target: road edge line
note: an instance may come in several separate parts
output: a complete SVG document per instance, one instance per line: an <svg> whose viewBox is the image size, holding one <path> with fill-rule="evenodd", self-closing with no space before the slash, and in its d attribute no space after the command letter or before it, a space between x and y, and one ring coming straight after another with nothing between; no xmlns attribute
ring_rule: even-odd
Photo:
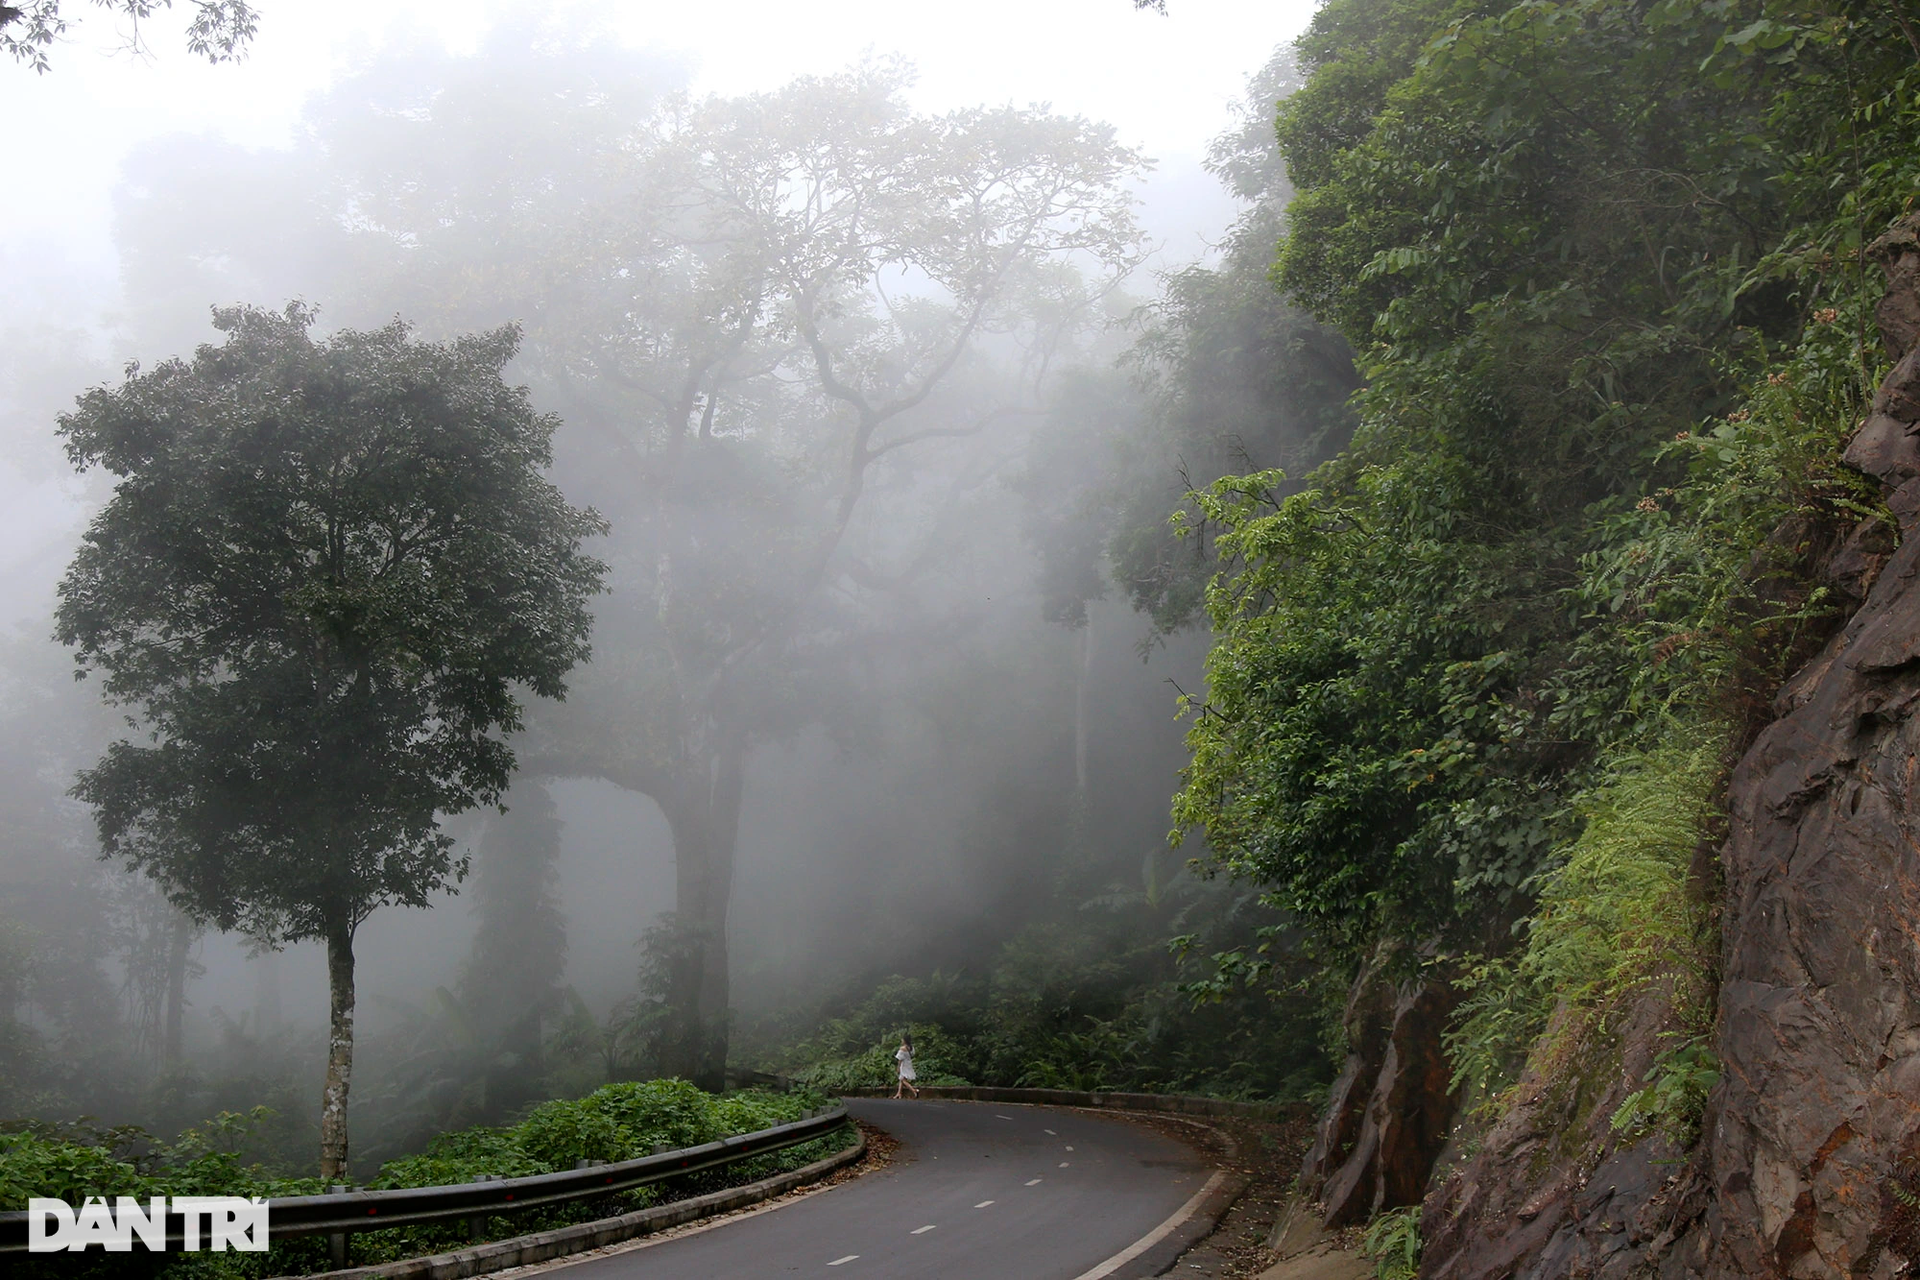
<svg viewBox="0 0 1920 1280"><path fill-rule="evenodd" d="M1250 1184L1246 1176L1218 1168L1200 1190L1168 1218L1142 1239L1073 1280L1140 1280L1165 1274L1189 1249L1213 1233ZM1115 1098L1131 1099L1140 1095L1086 1094L1077 1096L1098 1101L1066 1103L1036 1097L1013 1100L1009 1094L1042 1094L1047 1091L947 1089L936 1095L939 1100L975 1105L989 1104L1075 1110L1085 1114L1120 1119L1159 1119L1206 1131L1221 1145L1217 1158L1230 1163L1239 1157L1238 1143L1232 1135L1194 1114L1132 1108L1116 1104ZM1127 1276L1115 1274L1144 1258L1148 1260ZM1000 1097L956 1096L963 1094L1001 1093ZM922 1091L933 1096L936 1087L928 1087Z"/></svg>
<svg viewBox="0 0 1920 1280"><path fill-rule="evenodd" d="M1073 1280L1104 1280L1122 1267L1146 1253L1200 1214L1205 1203L1233 1179L1226 1170L1216 1170L1206 1184L1168 1218L1132 1245L1078 1276ZM1235 1196L1223 1196L1222 1211Z"/></svg>

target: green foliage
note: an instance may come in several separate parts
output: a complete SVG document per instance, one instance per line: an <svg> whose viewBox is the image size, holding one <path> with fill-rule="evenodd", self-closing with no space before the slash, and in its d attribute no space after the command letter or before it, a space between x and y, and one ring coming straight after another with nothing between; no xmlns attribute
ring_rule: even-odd
<svg viewBox="0 0 1920 1280"><path fill-rule="evenodd" d="M57 1197L76 1204L86 1196L219 1195L300 1195L323 1190L318 1180L279 1177L241 1153L275 1117L270 1108L258 1107L246 1114L225 1112L182 1133L172 1144L161 1143L133 1125L101 1130L86 1126L41 1126L0 1134L0 1208L24 1208L28 1197Z"/></svg>
<svg viewBox="0 0 1920 1280"><path fill-rule="evenodd" d="M140 1194L140 1178L133 1164L117 1159L105 1148L41 1140L30 1133L19 1132L0 1135L0 1203L23 1209L29 1197L50 1196L77 1203L87 1195Z"/></svg>
<svg viewBox="0 0 1920 1280"><path fill-rule="evenodd" d="M1538 714L1521 683L1528 663L1520 645L1537 621L1538 606L1511 600L1526 571L1503 548L1461 543L1454 531L1503 519L1486 473L1430 452L1371 466L1328 467L1313 490L1279 499L1271 472L1222 482L1195 499L1231 566L1209 587L1208 608L1218 639L1209 655L1206 701L1190 701L1192 762L1174 806L1176 840L1189 825L1203 829L1215 862L1266 887L1271 902L1318 932L1338 954L1357 954L1377 931L1423 937L1455 918L1455 897L1508 901L1552 841L1559 758L1528 738Z"/></svg>
<svg viewBox="0 0 1920 1280"><path fill-rule="evenodd" d="M713 1125L711 1096L680 1080L657 1080L607 1085L580 1101L553 1101L536 1108L518 1128L520 1145L529 1153L558 1161L570 1155L618 1161L650 1151L656 1142L678 1147L710 1140Z"/></svg>
<svg viewBox="0 0 1920 1280"><path fill-rule="evenodd" d="M563 1166L535 1155L529 1150L519 1129L480 1128L437 1135L423 1153L384 1162L368 1187L391 1188L442 1185L472 1181L476 1176L515 1177L554 1172Z"/></svg>
<svg viewBox="0 0 1920 1280"><path fill-rule="evenodd" d="M1663 1054L1644 1076L1645 1087L1628 1094L1609 1122L1614 1131L1633 1136L1649 1128L1659 1128L1681 1149L1692 1145L1698 1134L1707 1096L1721 1076L1719 1060L1705 1042L1705 1036L1697 1036Z"/></svg>
<svg viewBox="0 0 1920 1280"><path fill-rule="evenodd" d="M799 1077L810 1087L828 1095L859 1089L894 1087L897 1079L897 1065L892 1044L882 1044L860 1053L824 1059L808 1067ZM952 1038L937 1025L921 1024L904 1028L914 1041L917 1083L929 1085L966 1085L974 1082L940 1068L934 1064L955 1060L961 1054Z"/></svg>
<svg viewBox="0 0 1920 1280"><path fill-rule="evenodd" d="M1459 1085L1486 1110L1497 1110L1524 1063L1546 1078L1565 1073L1560 1063L1608 1044L1630 999L1657 987L1681 1036L1699 1035L1712 1020L1712 943L1706 899L1688 877L1698 847L1713 836L1718 817L1715 796L1724 774L1725 732L1717 726L1670 722L1655 749L1616 755L1602 782L1573 804L1583 824L1558 867L1543 876L1524 951L1516 959L1479 963L1464 984L1470 992L1446 1038ZM1674 1096L1668 1087L1657 1108Z"/></svg>
<svg viewBox="0 0 1920 1280"><path fill-rule="evenodd" d="M1824 310L1783 359L1760 360L1739 406L1655 448L1649 472L1672 481L1636 498L1628 493L1592 510L1592 548L1581 556L1570 601L1584 627L1563 677L1548 681L1555 708L1551 721L1577 737L1645 738L1667 712L1723 715L1729 699L1744 700L1741 715L1761 717L1774 689L1824 634L1845 601L1812 580L1814 561L1838 530L1881 511L1873 485L1839 461L1879 362L1856 342L1861 314L1844 315ZM1867 299L1851 296L1856 313Z"/></svg>
<svg viewBox="0 0 1920 1280"><path fill-rule="evenodd" d="M1032 925L1007 942L983 974L935 973L925 978L889 977L837 1017L822 1020L810 1035L773 1051L814 1088L893 1087L893 1050L903 1029L912 1031L921 1083L1199 1093L1225 1097L1298 1100L1319 1095L1332 1075L1321 1032L1321 1010L1308 981L1317 968L1294 952L1289 939L1270 932L1272 916L1246 893L1181 872L1164 885L1151 873L1151 860L1143 889L1119 884L1060 918ZM1158 940L1178 930L1181 944L1172 950Z"/></svg>
<svg viewBox="0 0 1920 1280"><path fill-rule="evenodd" d="M610 1085L581 1099L548 1101L510 1128L482 1128L441 1135L421 1154L388 1161L366 1185L373 1189L466 1183L478 1176L519 1177L572 1168L578 1159L627 1160L652 1153L658 1142L674 1147L697 1145L795 1120L825 1101L819 1094L749 1091L717 1096L704 1093L682 1080ZM321 1193L320 1180L281 1178L237 1155L258 1127L273 1119L263 1108L245 1116L226 1113L166 1147L136 1130L0 1133L0 1208L24 1208L27 1197L52 1195L77 1203L84 1195L219 1195L284 1196ZM662 1198L745 1182L819 1159L845 1146L845 1136L834 1134L793 1148L633 1193L616 1201L582 1202L491 1221L489 1234L502 1235L552 1227L651 1204ZM200 1277L269 1276L318 1269L324 1262L324 1241L302 1239L277 1244L265 1254L176 1255L154 1259L154 1274L172 1280ZM410 1227L356 1235L352 1247L361 1266L456 1247L465 1240L463 1224Z"/></svg>
<svg viewBox="0 0 1920 1280"><path fill-rule="evenodd" d="M86 394L60 424L72 461L119 477L113 498L95 518L61 586L57 637L75 648L80 670L103 670L105 696L134 708L153 745L117 742L76 788L95 807L106 852L155 878L194 916L277 943L346 931L383 903L420 904L460 873L435 817L499 798L514 763L503 737L523 722L516 686L557 698L568 670L587 656L588 601L606 571L578 545L605 526L590 512L575 511L543 476L557 419L541 416L499 374L519 344L511 329L437 345L410 341L405 325L311 340L312 312L295 304L282 315L238 307L215 313L226 342Z"/></svg>
<svg viewBox="0 0 1920 1280"><path fill-rule="evenodd" d="M1361 1243L1362 1252L1375 1263L1377 1280L1413 1280L1418 1273L1422 1242L1419 1232L1421 1209L1416 1205L1383 1212L1372 1220L1364 1230Z"/></svg>
<svg viewBox="0 0 1920 1280"><path fill-rule="evenodd" d="M1676 847L1607 837L1633 825L1599 797L1639 804L1634 752L1701 762L1764 716L1777 682L1812 651L1848 601L1812 579L1815 563L1878 504L1837 459L1883 365L1868 320L1880 283L1859 249L1912 199L1913 48L1895 11L1852 5L1815 14L1746 0L1546 0L1485 8L1431 0L1331 0L1298 44L1305 84L1281 104L1277 134L1294 183L1273 277L1289 296L1354 343L1366 379L1351 447L1295 487L1274 471L1226 479L1198 491L1182 524L1221 552L1206 604L1217 637L1204 696L1190 699L1192 760L1174 810L1176 833L1203 832L1209 865L1249 880L1337 961L1355 962L1380 938L1496 958L1543 892L1524 961L1477 964L1467 1034L1454 1042L1465 1081L1510 1080L1556 1004L1609 1009L1648 948L1698 956L1680 902L1664 888ZM1675 781L1675 829L1702 830L1714 769ZM1682 1024L1710 999L1711 973L1683 972ZM1588 862L1627 873L1615 900L1581 879ZM1641 932L1587 953L1615 925Z"/></svg>

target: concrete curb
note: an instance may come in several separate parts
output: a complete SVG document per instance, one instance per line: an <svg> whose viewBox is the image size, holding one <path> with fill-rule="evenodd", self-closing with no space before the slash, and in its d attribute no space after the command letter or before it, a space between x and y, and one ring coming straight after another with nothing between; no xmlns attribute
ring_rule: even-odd
<svg viewBox="0 0 1920 1280"><path fill-rule="evenodd" d="M846 1149L812 1164L746 1185L614 1217L480 1245L455 1252L350 1269L308 1274L308 1280L455 1280L546 1261L623 1242L704 1218L757 1204L821 1178L861 1159L867 1152L866 1138L856 1127L857 1140Z"/></svg>
<svg viewBox="0 0 1920 1280"><path fill-rule="evenodd" d="M1224 1170L1218 1171L1203 1189L1171 1219L1127 1250L1074 1280L1146 1280L1166 1274L1189 1249L1212 1234L1231 1207L1245 1191L1248 1183L1242 1176Z"/></svg>
<svg viewBox="0 0 1920 1280"><path fill-rule="evenodd" d="M1189 1249L1214 1233L1229 1210L1248 1189L1248 1179L1224 1167L1179 1212L1137 1244L1075 1280L1146 1280L1166 1274ZM1209 1130L1222 1145L1221 1160L1230 1163L1239 1157L1238 1145L1231 1136L1201 1121L1188 1119L1184 1123ZM1101 1105L1100 1109L1123 1109L1110 1102ZM1152 1095L1116 1095L1130 1097Z"/></svg>

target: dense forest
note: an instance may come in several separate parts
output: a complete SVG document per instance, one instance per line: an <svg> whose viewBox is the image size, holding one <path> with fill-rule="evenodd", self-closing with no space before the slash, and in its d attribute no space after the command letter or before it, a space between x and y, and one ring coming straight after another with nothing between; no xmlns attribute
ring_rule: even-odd
<svg viewBox="0 0 1920 1280"><path fill-rule="evenodd" d="M1241 210L1208 259L1155 272L1127 188L1145 162L1107 126L1037 107L918 112L906 67L876 62L760 94L695 96L674 64L604 43L384 55L316 100L287 152L184 137L139 158L117 189L124 339L152 363L105 377L84 340L7 316L9 428L61 436L94 520L57 593L5 654L0 954L0 1188L31 1161L189 1166L216 1139L263 1177L379 1177L460 1131L508 1133L631 1080L794 1081L811 1097L892 1083L894 1040L912 1034L924 1082L1181 1093L1311 1104L1319 1122L1293 1198L1326 1228L1369 1226L1384 1276L1898 1276L1920 1252L1920 986L1909 708L1920 685L1906 532L1920 515L1920 21L1895 0L1823 7L1726 0L1328 0L1256 76L1206 162ZM204 588L160 533L265 509L245 410L299 368L444 431L479 402L517 443L455 479L383 442L368 493L444 491L445 510L375 518L364 583L292 589L229 627L335 640L416 718L327 720L361 744L325 782L361 853L325 864L256 730L220 752L307 650L278 641L241 710L230 657L177 642L279 551ZM471 918L449 980L366 1021L347 1141L356 928L425 906ZM651 894L621 916L623 959L583 969L577 870ZM284 1013L270 956L304 940L328 948L332 1029ZM195 1009L220 935L258 965L250 1013ZM395 601L386 574L435 544L404 525L467 529ZM488 610L435 586L494 574ZM157 613L156 564L188 583ZM207 482L190 517L151 513Z"/></svg>
<svg viewBox="0 0 1920 1280"><path fill-rule="evenodd" d="M1344 1015L1347 1061L1305 1172L1334 1224L1408 1205L1427 1244L1420 1274L1866 1274L1912 1253L1899 1187L1908 1122L1863 1117L1902 1050L1810 1061L1801 1037L1887 1035L1838 992L1871 970L1882 994L1911 989L1911 961L1867 957L1833 912L1842 880L1754 846L1766 824L1819 791L1758 780L1807 747L1785 723L1862 625L1904 526L1903 469L1877 461L1871 435L1905 393L1882 375L1913 345L1904 255L1912 246L1914 29L1901 8L1527 3L1502 10L1361 2L1327 4L1298 45L1305 82L1278 110L1280 150L1295 186L1272 275L1277 288L1351 341L1365 380L1351 446L1289 494L1273 472L1232 477L1198 494L1187 527L1211 532L1224 564L1205 601L1215 634L1175 825L1204 832L1217 866L1262 887L1333 971L1354 974ZM1882 868L1876 840L1828 827L1807 847Z"/></svg>

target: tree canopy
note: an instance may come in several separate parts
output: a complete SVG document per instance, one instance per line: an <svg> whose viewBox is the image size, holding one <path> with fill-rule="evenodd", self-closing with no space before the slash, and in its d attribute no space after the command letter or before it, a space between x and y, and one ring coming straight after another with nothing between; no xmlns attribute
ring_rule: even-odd
<svg viewBox="0 0 1920 1280"><path fill-rule="evenodd" d="M1497 948L1579 819L1568 803L1607 746L1659 731L1662 710L1703 715L1736 735L1833 603L1805 581L1804 558L1863 501L1834 464L1875 359L1859 328L1870 289L1858 249L1910 196L1914 167L1898 106L1914 72L1897 14L1861 6L1815 18L1761 5L1544 3L1484 12L1433 0L1335 0L1298 42L1306 80L1278 111L1278 140L1299 194L1287 208L1274 281L1355 345L1366 381L1351 447L1290 495L1274 472L1223 482L1202 495L1190 527L1223 536L1228 561L1206 598L1219 638L1190 741L1196 754L1174 816L1205 831L1222 865L1248 875L1350 957L1382 936Z"/></svg>
<svg viewBox="0 0 1920 1280"><path fill-rule="evenodd" d="M526 308L529 370L567 409L597 496L620 520L610 554L618 594L602 620L619 652L584 676L593 693L543 721L543 769L607 779L655 798L675 833L680 939L664 1068L717 1084L724 1063L728 982L724 940L745 757L754 744L834 713L836 674L896 618L902 587L938 548L930 501L978 479L926 471L917 458L1032 411L1035 383L1142 250L1124 181L1143 162L1104 125L1038 110L973 109L926 116L907 104L905 69L882 63L734 99L657 91L651 65L609 72L599 98L541 92L498 136L527 165L467 182L391 183L392 158L352 152L345 181L374 246L404 247L399 271L455 275L452 305ZM437 92L415 84L405 163L431 168L440 152L433 143L524 86L493 83Z"/></svg>
<svg viewBox="0 0 1920 1280"><path fill-rule="evenodd" d="M192 916L275 945L314 937L326 941L335 976L336 1043L343 996L350 1038L352 932L384 904L421 906L466 870L436 818L499 799L511 777L523 693L560 698L566 673L588 655L589 600L605 571L579 544L605 527L593 513L574 510L542 475L556 423L498 376L518 342L510 328L435 345L411 340L403 323L314 341L312 311L295 304L279 314L238 307L214 313L226 341L83 395L60 429L76 467L103 467L119 480L60 585L57 631L146 741L122 739L80 777L75 793L95 807L105 854L151 876ZM328 1166L344 1161L344 1129L322 1133Z"/></svg>
<svg viewBox="0 0 1920 1280"><path fill-rule="evenodd" d="M18 4L0 3L0 50L42 74L50 70L49 52L71 26L71 4L58 0L23 0ZM245 0L189 0L192 11L184 36L188 50L216 64L241 58L258 30L258 11ZM173 0L95 0L95 4L128 23L127 47L137 53L147 49L139 24L159 10L173 8Z"/></svg>

